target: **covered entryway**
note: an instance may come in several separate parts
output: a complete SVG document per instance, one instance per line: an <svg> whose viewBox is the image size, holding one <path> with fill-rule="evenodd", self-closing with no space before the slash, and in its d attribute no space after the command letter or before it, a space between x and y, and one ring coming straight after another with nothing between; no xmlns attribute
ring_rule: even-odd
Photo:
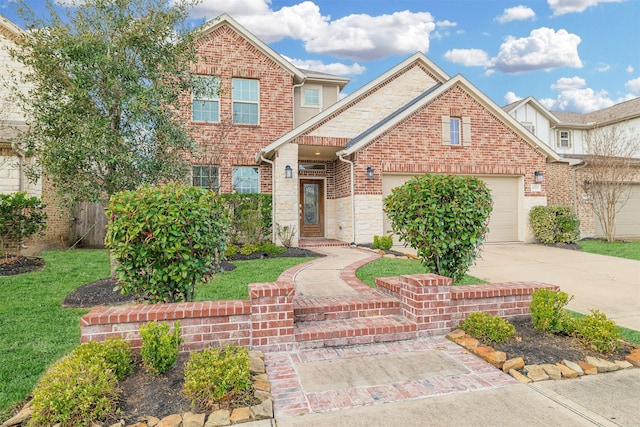
<svg viewBox="0 0 640 427"><path fill-rule="evenodd" d="M489 233L486 240L488 242L509 242L518 241L519 215L519 177L491 176L481 176L480 178L484 181L491 190L494 205L489 225ZM393 174L388 174L383 176L382 183L383 198L390 194L392 189L403 184L415 175ZM385 214L384 223L384 233L390 233L391 227L389 221ZM398 239L394 237L394 243L399 243Z"/></svg>
<svg viewBox="0 0 640 427"><path fill-rule="evenodd" d="M630 189L629 198L618 213L616 214L615 223L615 234L616 238L640 238L640 184L631 184ZM595 219L595 231L597 237L605 237L605 234L597 217Z"/></svg>
<svg viewBox="0 0 640 427"><path fill-rule="evenodd" d="M300 235L301 238L310 237L324 237L324 180L310 180L304 179L300 181Z"/></svg>

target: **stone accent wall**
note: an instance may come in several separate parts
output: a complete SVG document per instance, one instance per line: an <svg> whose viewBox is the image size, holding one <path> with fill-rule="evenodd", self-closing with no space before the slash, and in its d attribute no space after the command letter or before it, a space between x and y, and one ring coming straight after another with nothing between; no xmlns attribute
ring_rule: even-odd
<svg viewBox="0 0 640 427"><path fill-rule="evenodd" d="M356 194L355 198L356 232L355 239L356 243L368 243L373 242L374 235L386 235L383 231L383 206L382 195L360 195ZM343 217L343 211L340 211L340 216ZM350 221L350 217L343 220Z"/></svg>
<svg viewBox="0 0 640 427"><path fill-rule="evenodd" d="M274 227L278 224L283 227L285 226L294 227L297 233L292 241L297 242L300 233L298 212L299 208L298 155L298 145L289 143L281 147L276 158L275 157L273 166L275 173L275 192L273 196L274 215L273 222ZM292 169L292 178L285 178L285 169L288 164ZM276 237L276 244L281 244L280 240Z"/></svg>

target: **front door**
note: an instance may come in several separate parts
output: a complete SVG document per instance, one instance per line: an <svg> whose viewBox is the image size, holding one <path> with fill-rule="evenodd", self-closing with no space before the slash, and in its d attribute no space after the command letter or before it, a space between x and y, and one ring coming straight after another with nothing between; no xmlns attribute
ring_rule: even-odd
<svg viewBox="0 0 640 427"><path fill-rule="evenodd" d="M301 237L324 237L324 181L320 180L300 180L300 233Z"/></svg>

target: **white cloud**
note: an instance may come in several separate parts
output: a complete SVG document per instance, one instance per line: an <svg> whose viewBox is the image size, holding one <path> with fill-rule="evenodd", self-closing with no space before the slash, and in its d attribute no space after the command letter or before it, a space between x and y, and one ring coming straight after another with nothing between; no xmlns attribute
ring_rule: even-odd
<svg viewBox="0 0 640 427"><path fill-rule="evenodd" d="M627 72L629 73L633 73L634 71L634 67L631 65L629 65L626 69Z"/></svg>
<svg viewBox="0 0 640 427"><path fill-rule="evenodd" d="M521 100L522 98L514 93L513 91L510 91L506 93L504 97L504 100L506 104L510 104L517 101Z"/></svg>
<svg viewBox="0 0 640 427"><path fill-rule="evenodd" d="M306 69L334 75L341 75L345 76L363 74L366 70L366 68L357 63L349 65L341 63L334 63L326 64L318 60L305 60L289 58L285 56L285 58L295 66L302 69Z"/></svg>
<svg viewBox="0 0 640 427"><path fill-rule="evenodd" d="M580 37L563 29L556 31L550 28L544 27L532 30L528 37L516 38L509 36L501 46L498 55L492 59L491 68L508 73L516 73L537 70L548 70L565 67L581 68L583 66L578 54L577 48L581 41Z"/></svg>
<svg viewBox="0 0 640 427"><path fill-rule="evenodd" d="M486 52L480 49L451 49L444 54L444 58L451 62L461 64L467 66L488 66L490 63L488 56Z"/></svg>
<svg viewBox="0 0 640 427"><path fill-rule="evenodd" d="M308 52L330 55L357 61L379 59L391 55L405 55L418 51L427 52L429 48L429 37L437 25L429 12L413 12L406 10L387 15L372 16L365 14L354 14L332 21L330 16L322 15L319 6L311 1L305 1L273 11L269 0L205 0L192 10L191 16L196 18L203 17L212 18L226 11L236 20L263 41L270 43L287 37L302 40ZM442 21L437 24L443 28L453 27L458 25L450 21Z"/></svg>
<svg viewBox="0 0 640 427"><path fill-rule="evenodd" d="M504 23L517 20L526 20L535 18L535 12L531 8L521 5L510 8L504 9L503 14L497 17L496 20L501 23Z"/></svg>
<svg viewBox="0 0 640 427"><path fill-rule="evenodd" d="M611 99L606 91L596 91L591 88L586 87L586 82L583 78L577 77L565 77L558 79L555 83L551 85L551 89L561 91L555 99L549 98L540 101L544 106L551 110L565 111L581 113L586 113L605 108L610 106L618 102Z"/></svg>
<svg viewBox="0 0 640 427"><path fill-rule="evenodd" d="M582 78L576 76L571 78L565 77L558 79L555 83L551 85L551 89L556 90L564 91L565 90L570 90L579 89L586 86L586 81Z"/></svg>
<svg viewBox="0 0 640 427"><path fill-rule="evenodd" d="M632 92L637 95L640 95L640 77L638 77L638 78L630 80L626 82L625 87L626 87Z"/></svg>
<svg viewBox="0 0 640 427"><path fill-rule="evenodd" d="M598 72L606 72L610 70L611 68L612 67L608 64L602 64L595 70Z"/></svg>
<svg viewBox="0 0 640 427"><path fill-rule="evenodd" d="M555 16L569 13L582 12L588 8L596 5L600 3L616 2L620 2L625 0L548 0L548 4L553 11Z"/></svg>
<svg viewBox="0 0 640 427"><path fill-rule="evenodd" d="M331 22L326 30L315 33L313 37L305 40L305 46L308 52L332 55L353 60L370 60L383 58L392 55L413 53L417 51L427 52L429 48L429 34L435 30L435 25L432 15L426 12L419 12L401 11L390 15L372 16L364 14L350 15Z"/></svg>
<svg viewBox="0 0 640 427"><path fill-rule="evenodd" d="M456 27L458 23L447 20L443 20L445 21L438 21L437 20L436 25L438 28L451 27Z"/></svg>

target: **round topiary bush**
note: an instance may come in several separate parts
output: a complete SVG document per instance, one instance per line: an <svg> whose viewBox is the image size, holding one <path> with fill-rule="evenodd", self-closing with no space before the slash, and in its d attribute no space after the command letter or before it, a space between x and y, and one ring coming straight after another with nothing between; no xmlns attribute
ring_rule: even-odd
<svg viewBox="0 0 640 427"><path fill-rule="evenodd" d="M393 189L391 194L384 200L384 209L391 222L392 228L402 241L414 248L423 265L431 272L452 278L456 283L464 276L475 259L488 230L488 223L492 208L492 201L489 190L481 179L475 177L428 174L412 179L402 186Z"/></svg>

